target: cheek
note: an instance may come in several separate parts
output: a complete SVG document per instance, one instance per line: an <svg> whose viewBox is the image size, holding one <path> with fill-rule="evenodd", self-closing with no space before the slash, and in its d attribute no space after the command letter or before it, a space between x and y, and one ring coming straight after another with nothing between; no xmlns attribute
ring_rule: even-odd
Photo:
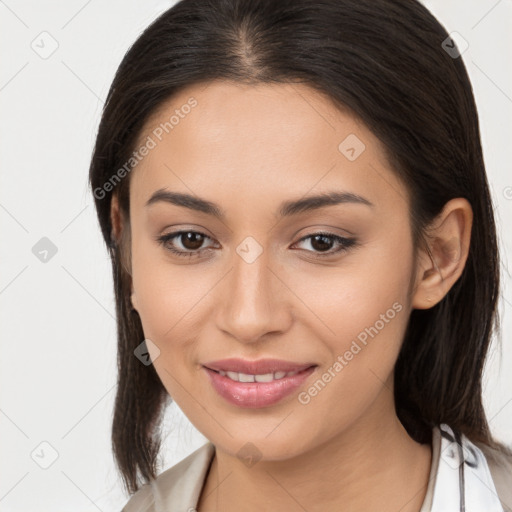
<svg viewBox="0 0 512 512"><path fill-rule="evenodd" d="M408 240L401 240L401 260L399 262L393 239L386 244L355 253L338 268L328 268L318 269L313 276L302 274L293 278L292 288L311 308L310 314L303 316L312 318L308 325L315 338L319 340L319 348L326 347L328 355L324 359L325 364L319 376L320 382L304 395L302 403L307 402L320 411L334 403L344 403L343 407L337 408L335 413L341 421L362 412L381 390L390 376L399 353L410 313L408 292L412 271L412 253L408 252Z"/></svg>
<svg viewBox="0 0 512 512"><path fill-rule="evenodd" d="M148 266L143 264L138 268L134 264L133 277L134 288L137 299L137 308L143 324L146 335L151 335L160 340L165 338L177 329L182 329L181 324L189 323L190 319L194 318L193 305L199 301L204 293L204 286L200 285L199 277L187 272L187 279L168 266L148 262Z"/></svg>
<svg viewBox="0 0 512 512"><path fill-rule="evenodd" d="M132 269L133 277L133 285L136 296L137 308L142 324L145 337L154 342L159 348L161 357L154 363L156 369L166 361L166 367L176 367L178 372L183 371L183 363L192 364L193 357L204 321L209 316L205 312L212 304L212 292L218 279L217 273L201 265L184 265L174 264L169 261L160 247L153 248L144 241L133 245Z"/></svg>
<svg viewBox="0 0 512 512"><path fill-rule="evenodd" d="M386 344L400 344L403 332L408 319L409 301L409 287L412 276L412 250L406 237L395 236L382 243L369 243L348 254L335 266L305 266L292 272L287 272L286 281L295 294L302 302L303 320L309 317L316 322L308 321L322 339L330 340L329 347L337 353L349 349L351 340L358 339L363 343L373 335L387 341Z"/></svg>
<svg viewBox="0 0 512 512"><path fill-rule="evenodd" d="M315 379L297 396L296 415L307 426L308 434L304 440L335 436L340 430L349 429L354 422L368 414L386 414L386 407L393 407L392 374L407 324L410 311L406 303L402 287L395 285L393 290L387 284L380 290L363 287L349 288L347 282L347 288L324 297L319 311L326 328L317 327L316 333L318 352L326 355ZM372 407L378 397L380 406ZM330 419L325 421L327 413Z"/></svg>

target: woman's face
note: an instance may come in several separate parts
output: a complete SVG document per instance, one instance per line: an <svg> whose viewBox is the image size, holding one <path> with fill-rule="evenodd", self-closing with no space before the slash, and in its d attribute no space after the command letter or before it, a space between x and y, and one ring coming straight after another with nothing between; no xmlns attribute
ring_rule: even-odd
<svg viewBox="0 0 512 512"><path fill-rule="evenodd" d="M192 422L213 444L234 455L247 445L270 460L287 459L363 426L376 429L394 415L392 373L412 306L415 273L407 191L387 163L380 141L357 119L336 109L328 99L304 85L245 85L223 82L213 82L188 88L166 103L147 123L137 146L140 158L130 178L130 210L132 245L133 304L140 316L154 366L168 392ZM254 368L238 383L205 367L232 357L250 362L273 358L305 372L279 379L271 367ZM331 193L333 202L306 202L310 197ZM192 196L175 202L157 191ZM157 239L181 231L186 233L161 241Z"/></svg>

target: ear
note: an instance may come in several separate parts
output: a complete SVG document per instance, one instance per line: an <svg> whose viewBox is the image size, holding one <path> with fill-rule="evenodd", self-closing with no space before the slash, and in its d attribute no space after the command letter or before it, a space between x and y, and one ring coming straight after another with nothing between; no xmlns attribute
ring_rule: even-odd
<svg viewBox="0 0 512 512"><path fill-rule="evenodd" d="M110 215L111 223L111 239L119 244L122 231L122 218L120 212L119 203L118 199L117 194L113 194L111 201Z"/></svg>
<svg viewBox="0 0 512 512"><path fill-rule="evenodd" d="M419 248L416 270L416 280L412 300L412 308L417 309L429 309L441 301L462 274L469 252L473 214L470 203L464 198L456 198L447 202L441 212L427 228L426 237L423 246Z"/></svg>
<svg viewBox="0 0 512 512"><path fill-rule="evenodd" d="M111 201L110 216L112 229L111 230L111 239L118 245L123 245L123 238L124 228L123 217L121 213L118 199L117 194L113 193ZM132 307L137 310L135 294L133 290L133 279L130 279L131 283L131 299ZM122 246L122 251L126 251L128 248ZM119 263L124 265L124 260Z"/></svg>

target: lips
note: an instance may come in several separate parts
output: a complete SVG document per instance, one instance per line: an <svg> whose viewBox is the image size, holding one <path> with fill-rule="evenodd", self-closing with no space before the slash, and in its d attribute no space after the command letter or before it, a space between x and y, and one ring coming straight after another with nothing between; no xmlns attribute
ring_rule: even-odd
<svg viewBox="0 0 512 512"><path fill-rule="evenodd" d="M238 407L251 408L267 407L276 404L299 389L315 371L317 365L312 363L305 364L273 359L264 359L253 361L238 359L226 359L205 363L203 367L214 390L229 403Z"/></svg>

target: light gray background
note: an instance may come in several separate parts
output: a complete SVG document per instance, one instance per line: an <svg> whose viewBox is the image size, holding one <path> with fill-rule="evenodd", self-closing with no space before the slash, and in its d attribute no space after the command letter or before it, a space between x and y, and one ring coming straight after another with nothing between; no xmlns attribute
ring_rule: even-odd
<svg viewBox="0 0 512 512"><path fill-rule="evenodd" d="M175 3L168 1L74 0L65 2L0 0L0 99L1 111L0 138L1 160L0 191L0 323L1 327L0 392L0 511L119 511L126 501L113 462L110 446L110 425L116 379L114 307L110 263L102 241L87 180L88 164L104 99L116 69L128 47L157 15ZM499 307L503 320L503 355L494 349L486 369L485 403L494 434L501 439L512 443L512 365L510 272L512 201L511 151L512 119L512 80L511 1L427 0L426 4L450 32L458 31L470 44L463 56L472 81L480 115L484 153L498 217L503 263L503 296ZM165 470L206 441L174 405L165 420L169 435L163 448ZM56 245L58 252L44 264L31 251L40 238L47 237ZM42 58L30 45L42 52L50 50L54 39L59 47L49 58ZM47 470L39 466L51 463L54 449L59 456Z"/></svg>

